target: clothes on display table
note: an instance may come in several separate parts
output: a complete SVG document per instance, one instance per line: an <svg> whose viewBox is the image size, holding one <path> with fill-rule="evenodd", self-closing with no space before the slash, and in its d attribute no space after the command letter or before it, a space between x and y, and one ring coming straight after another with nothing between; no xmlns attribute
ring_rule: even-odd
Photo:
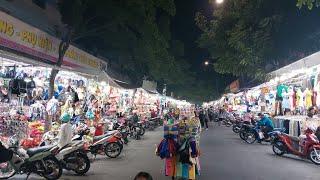
<svg viewBox="0 0 320 180"><path fill-rule="evenodd" d="M32 91L35 87L35 83L34 81L26 82L25 80L21 79L14 79L10 81L9 86L12 94L15 94L20 95L22 93L29 93L30 91L30 95Z"/></svg>
<svg viewBox="0 0 320 180"><path fill-rule="evenodd" d="M200 166L198 156L199 152L198 145L199 144L196 138L192 134L197 131L196 125L200 122L193 120L190 120L190 122L180 121L178 125L164 125L164 138L158 146L157 149L157 155L164 159L165 159L165 174L166 176L182 178L187 179L195 179L196 175L200 174ZM179 145L179 149L175 149L174 147L178 147Z"/></svg>
<svg viewBox="0 0 320 180"><path fill-rule="evenodd" d="M160 155L161 158L165 158L165 175L167 176L174 177L176 173L176 162L177 158L175 153L176 151L177 150L173 148L177 146L177 144L179 130L177 126L175 125L164 125L164 138L160 144L157 151Z"/></svg>
<svg viewBox="0 0 320 180"><path fill-rule="evenodd" d="M309 127L311 127L314 129L318 129L316 128L320 126L320 119L314 118L308 118L305 116L287 116L289 117L284 116L282 117L276 117L278 118L274 119L275 127L281 128L285 128L286 129L285 133L289 134L289 135L298 137L301 134Z"/></svg>

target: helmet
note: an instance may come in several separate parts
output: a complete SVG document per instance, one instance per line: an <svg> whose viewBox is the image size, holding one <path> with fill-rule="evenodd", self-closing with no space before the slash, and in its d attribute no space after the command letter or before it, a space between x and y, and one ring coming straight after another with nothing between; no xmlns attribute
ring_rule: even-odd
<svg viewBox="0 0 320 180"><path fill-rule="evenodd" d="M69 122L71 118L70 114L68 113L64 113L60 118L61 121L65 123Z"/></svg>

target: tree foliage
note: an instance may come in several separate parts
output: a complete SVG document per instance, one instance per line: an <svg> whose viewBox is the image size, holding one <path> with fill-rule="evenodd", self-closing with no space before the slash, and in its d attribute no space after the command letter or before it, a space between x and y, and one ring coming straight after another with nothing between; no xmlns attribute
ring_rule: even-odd
<svg viewBox="0 0 320 180"><path fill-rule="evenodd" d="M74 27L73 42L110 59L110 64L120 64L123 71L127 73L135 81L141 81L143 76L148 76L149 79L170 84L182 84L189 79L188 73L185 73L188 67L180 57L175 57L177 52L173 52L169 49L174 49L180 53L183 48L176 40L171 39L170 26L170 18L176 14L174 0L150 0L146 1L142 0L131 1L123 0L111 0L107 1L95 0L70 0L61 2L61 12L63 22ZM74 9L74 4L82 4L81 8Z"/></svg>
<svg viewBox="0 0 320 180"><path fill-rule="evenodd" d="M314 25L311 20L315 17L313 13L297 10L295 2L288 0L276 1L278 0L235 0L231 1L225 1L223 5L218 7L214 11L213 16L209 20L200 13L197 14L195 19L198 26L203 32L198 40L199 46L208 49L212 57L215 61L214 68L217 72L224 74L231 74L235 76L246 76L259 79L263 78L266 72L271 70L265 67L271 65L273 69L286 64L293 60L297 60L307 54L319 48L319 42L316 42L319 37L319 25Z"/></svg>
<svg viewBox="0 0 320 180"><path fill-rule="evenodd" d="M310 9L312 9L314 7L319 7L320 5L320 0L297 0L297 5L300 9L302 6L306 6Z"/></svg>

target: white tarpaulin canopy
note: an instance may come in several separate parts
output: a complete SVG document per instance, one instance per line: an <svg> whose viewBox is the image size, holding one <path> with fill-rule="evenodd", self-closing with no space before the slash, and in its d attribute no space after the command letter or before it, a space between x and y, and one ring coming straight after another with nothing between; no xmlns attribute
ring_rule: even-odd
<svg viewBox="0 0 320 180"><path fill-rule="evenodd" d="M307 69L312 67L315 66L320 65L320 51L318 52L313 54L295 62L281 68L277 70L270 73L271 76L274 77L281 76L282 74L289 73L295 70L303 69Z"/></svg>

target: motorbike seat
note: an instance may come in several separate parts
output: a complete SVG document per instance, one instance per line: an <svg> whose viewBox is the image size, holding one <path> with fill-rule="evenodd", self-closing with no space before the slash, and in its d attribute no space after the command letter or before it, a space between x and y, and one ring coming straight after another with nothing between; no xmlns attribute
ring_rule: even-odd
<svg viewBox="0 0 320 180"><path fill-rule="evenodd" d="M111 136L115 133L113 132L106 132L108 133L98 136L96 136L92 139L95 141L97 141L109 136Z"/></svg>
<svg viewBox="0 0 320 180"><path fill-rule="evenodd" d="M47 151L55 146L53 145L47 145L49 146L44 146L33 148L28 149L27 152L27 153L29 156L30 157L38 153L42 152Z"/></svg>

